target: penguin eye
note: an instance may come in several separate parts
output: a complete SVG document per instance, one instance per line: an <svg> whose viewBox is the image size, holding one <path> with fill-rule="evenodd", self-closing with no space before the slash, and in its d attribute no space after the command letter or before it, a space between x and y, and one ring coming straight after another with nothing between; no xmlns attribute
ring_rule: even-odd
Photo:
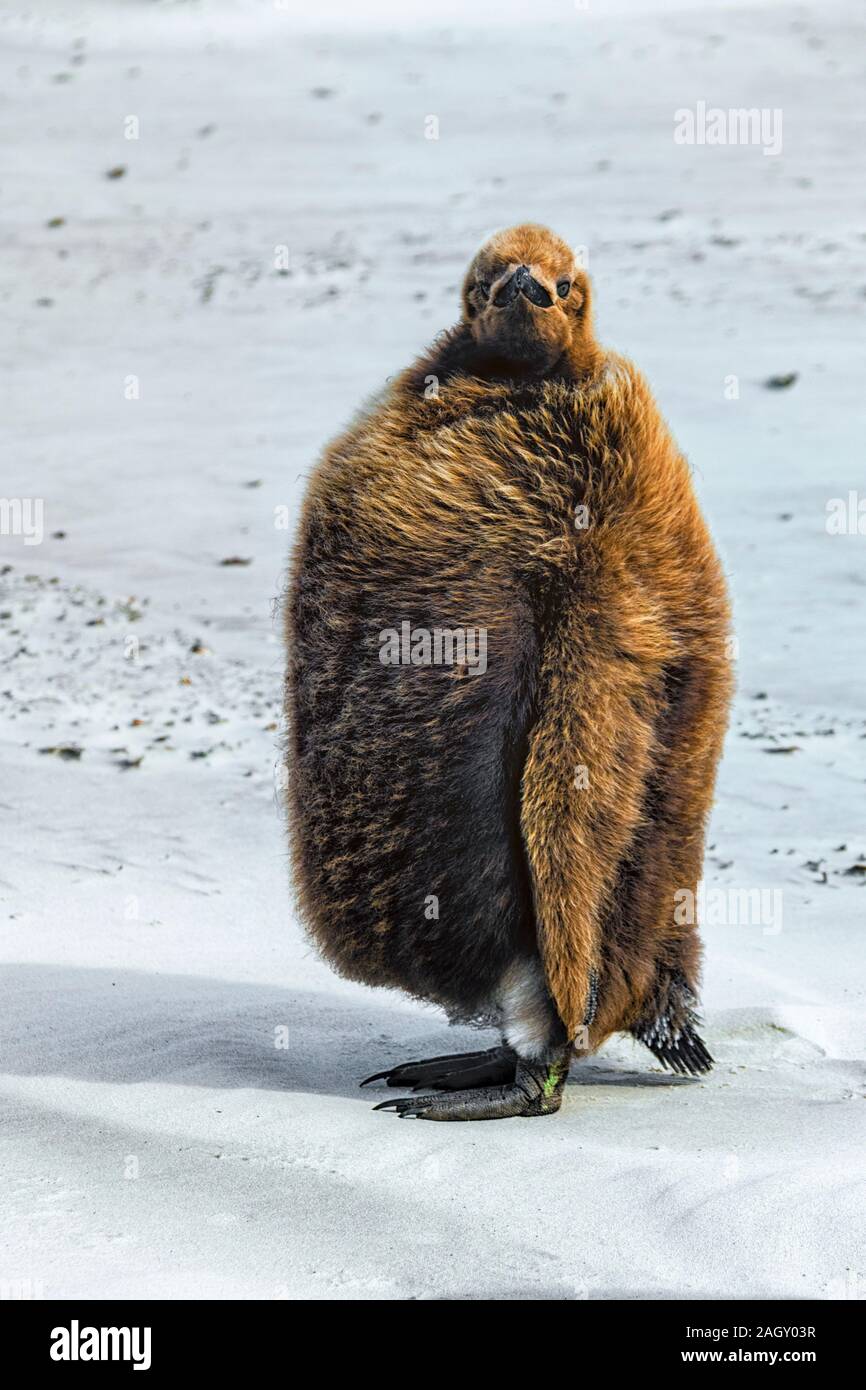
<svg viewBox="0 0 866 1390"><path fill-rule="evenodd" d="M559 297L564 298L568 296L571 286L571 282L567 279L563 279L558 282L556 287Z"/></svg>

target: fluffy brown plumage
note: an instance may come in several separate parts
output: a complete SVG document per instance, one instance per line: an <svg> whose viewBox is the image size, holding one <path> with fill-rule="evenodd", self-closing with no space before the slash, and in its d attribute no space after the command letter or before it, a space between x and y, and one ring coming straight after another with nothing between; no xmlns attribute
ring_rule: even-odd
<svg viewBox="0 0 866 1390"><path fill-rule="evenodd" d="M286 606L289 805L295 876L304 919L319 946L340 972L371 985L396 986L465 1015L486 1011L511 963L539 953L549 994L569 1040L590 1017L589 1044L594 1048L615 1031L631 1031L677 1069L703 1070L693 1031L700 949L695 924L677 921L675 892L698 887L707 817L729 704L728 605L721 569L695 500L688 465L674 443L643 378L630 362L597 346L592 329L590 283L565 243L542 228L527 226L500 233L479 252L465 277L462 320L329 447L312 477L305 501ZM406 621L415 629L485 630L486 671L445 664L382 664L382 633Z"/></svg>

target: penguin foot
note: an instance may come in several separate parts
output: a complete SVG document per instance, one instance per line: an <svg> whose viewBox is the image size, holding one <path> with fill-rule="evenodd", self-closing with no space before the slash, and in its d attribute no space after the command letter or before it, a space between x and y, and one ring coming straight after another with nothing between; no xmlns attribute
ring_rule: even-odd
<svg viewBox="0 0 866 1390"><path fill-rule="evenodd" d="M455 1091L484 1086L493 1086L514 1081L517 1062L516 1053L505 1045L484 1051L450 1055L406 1063L370 1076L360 1083L362 1087L381 1079L390 1087L418 1089L427 1087Z"/></svg>
<svg viewBox="0 0 866 1390"><path fill-rule="evenodd" d="M570 1061L570 1048L558 1049L553 1061L532 1063L517 1059L514 1082L510 1085L484 1086L469 1090L458 1090L446 1095L431 1095L390 1099L376 1106L375 1110L394 1110L399 1117L443 1121L483 1120L553 1114L559 1110Z"/></svg>

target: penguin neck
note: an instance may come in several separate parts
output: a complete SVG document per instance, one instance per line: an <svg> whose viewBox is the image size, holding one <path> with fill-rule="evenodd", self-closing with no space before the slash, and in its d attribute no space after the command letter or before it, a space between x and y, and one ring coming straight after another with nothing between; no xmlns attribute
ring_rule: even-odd
<svg viewBox="0 0 866 1390"><path fill-rule="evenodd" d="M423 368L444 382L453 375L467 375L499 385L510 382L520 386L553 382L576 384L583 382L597 371L603 359L603 352L590 334L566 348L553 363L535 363L510 359L476 342L468 326L462 323L443 337Z"/></svg>

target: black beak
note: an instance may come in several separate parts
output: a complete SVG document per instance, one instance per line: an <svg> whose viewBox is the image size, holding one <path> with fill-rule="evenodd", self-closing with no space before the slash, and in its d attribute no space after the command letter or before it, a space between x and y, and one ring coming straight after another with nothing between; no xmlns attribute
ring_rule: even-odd
<svg viewBox="0 0 866 1390"><path fill-rule="evenodd" d="M514 301L518 294L522 294L534 304L540 307L550 307L552 303L551 297L541 284L532 277L527 266L521 264L498 291L494 299L496 307L506 307Z"/></svg>

